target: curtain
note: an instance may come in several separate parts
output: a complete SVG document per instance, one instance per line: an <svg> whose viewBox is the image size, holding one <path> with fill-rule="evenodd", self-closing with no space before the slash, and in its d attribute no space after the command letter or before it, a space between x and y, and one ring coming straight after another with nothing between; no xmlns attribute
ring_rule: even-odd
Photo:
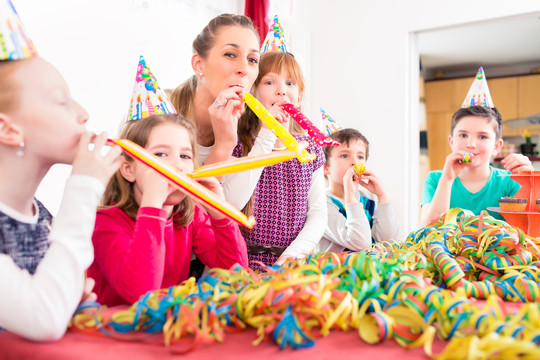
<svg viewBox="0 0 540 360"><path fill-rule="evenodd" d="M268 10L269 0L245 0L245 15L251 18L254 24L255 28L258 32L260 37L260 46L265 38L268 31L268 25L267 16Z"/></svg>

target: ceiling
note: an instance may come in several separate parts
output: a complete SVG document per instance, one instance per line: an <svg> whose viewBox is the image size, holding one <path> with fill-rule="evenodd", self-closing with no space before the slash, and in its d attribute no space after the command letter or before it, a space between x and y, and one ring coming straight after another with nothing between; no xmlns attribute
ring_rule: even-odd
<svg viewBox="0 0 540 360"><path fill-rule="evenodd" d="M428 73L433 73L441 70L448 74L453 72L455 77L460 76L466 76L470 73L474 74L479 66L498 68L500 74L502 68L506 68L506 72L531 72L537 65L540 69L540 12L497 19L426 31L418 32L418 45L423 70ZM518 70L521 66L524 70Z"/></svg>

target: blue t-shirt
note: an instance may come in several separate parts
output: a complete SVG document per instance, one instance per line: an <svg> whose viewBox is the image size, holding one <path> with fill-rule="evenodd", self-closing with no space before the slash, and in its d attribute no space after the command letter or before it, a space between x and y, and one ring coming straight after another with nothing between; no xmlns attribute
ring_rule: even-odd
<svg viewBox="0 0 540 360"><path fill-rule="evenodd" d="M471 210L475 215L479 215L482 210L486 210L489 207L499 207L498 200L503 197L511 197L515 195L520 188L519 184L508 176L499 176L511 174L510 172L502 169L494 168L490 166L491 174L487 183L480 191L473 193L466 189L458 177L454 180L451 191L450 208L461 208ZM441 170L431 171L427 176L424 183L422 201L422 205L431 202L442 174ZM499 213L489 211L489 214L498 219L505 220Z"/></svg>

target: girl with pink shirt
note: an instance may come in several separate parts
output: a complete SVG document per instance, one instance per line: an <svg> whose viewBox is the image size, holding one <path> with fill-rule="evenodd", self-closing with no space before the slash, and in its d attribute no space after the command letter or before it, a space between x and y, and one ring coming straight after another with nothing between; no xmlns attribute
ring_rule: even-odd
<svg viewBox="0 0 540 360"><path fill-rule="evenodd" d="M210 208L204 211L182 192L168 183L163 177L145 165L125 155L125 159L113 179L109 182L102 202L103 206L97 213L93 241L95 252L95 260L88 270L88 275L97 281L94 290L100 303L110 306L135 303L140 296L149 291L176 285L189 278L190 260L193 252L207 267L229 268L237 263L246 267L248 262L246 244L236 224ZM179 114L153 116L127 123L120 137L131 140L185 174L192 171L197 158L193 125ZM200 183L223 198L223 191L216 178L200 179Z"/></svg>

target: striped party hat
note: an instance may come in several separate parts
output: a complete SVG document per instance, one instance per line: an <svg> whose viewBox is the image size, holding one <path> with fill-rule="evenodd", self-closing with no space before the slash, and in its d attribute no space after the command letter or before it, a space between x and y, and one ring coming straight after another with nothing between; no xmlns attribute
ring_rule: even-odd
<svg viewBox="0 0 540 360"><path fill-rule="evenodd" d="M282 28L277 15L275 16L264 41L260 51L261 55L264 53L271 51L280 51L286 53L290 53L288 43L286 39Z"/></svg>
<svg viewBox="0 0 540 360"><path fill-rule="evenodd" d="M177 113L164 91L160 87L155 77L146 63L142 55L138 64L135 83L127 120L128 121L138 120L144 118L154 115L173 114Z"/></svg>
<svg viewBox="0 0 540 360"><path fill-rule="evenodd" d="M0 60L19 60L37 56L37 52L31 40L26 34L26 32L17 12L12 3L11 0L0 0Z"/></svg>
<svg viewBox="0 0 540 360"><path fill-rule="evenodd" d="M462 105L462 108L465 108L473 106L484 106L492 108L495 106L492 99L490 93L486 78L484 72L483 67L480 67L465 99Z"/></svg>
<svg viewBox="0 0 540 360"><path fill-rule="evenodd" d="M330 116L321 108L320 109L322 117L322 122L323 130L328 136L335 132L342 130L344 128L340 125Z"/></svg>

